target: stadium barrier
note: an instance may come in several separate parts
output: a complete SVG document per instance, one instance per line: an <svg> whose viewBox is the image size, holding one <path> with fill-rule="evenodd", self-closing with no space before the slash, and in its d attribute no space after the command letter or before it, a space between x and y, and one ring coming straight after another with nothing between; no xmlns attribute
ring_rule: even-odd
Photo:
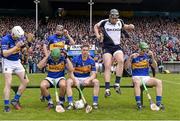
<svg viewBox="0 0 180 121"><path fill-rule="evenodd" d="M17 91L19 86L18 85L15 85L11 86L11 89L14 91L15 95ZM40 88L40 86L34 85L30 85L25 88L29 89L36 88ZM134 88L134 86L132 85L121 85L121 88ZM143 106L143 93L144 89L142 85L141 88L141 100ZM80 88L83 90L85 89L83 88L93 88L93 86L84 86ZM78 87L73 86L73 88L75 88L78 90L79 95L79 99L81 99L81 96L79 90L77 88ZM105 86L104 85L100 85L100 88L105 88ZM152 88L152 86L147 86L147 88ZM111 85L110 88L114 88L115 87Z"/></svg>
<svg viewBox="0 0 180 121"><path fill-rule="evenodd" d="M169 61L163 61L164 70L168 70L173 73L180 73L180 61L171 61L173 62Z"/></svg>

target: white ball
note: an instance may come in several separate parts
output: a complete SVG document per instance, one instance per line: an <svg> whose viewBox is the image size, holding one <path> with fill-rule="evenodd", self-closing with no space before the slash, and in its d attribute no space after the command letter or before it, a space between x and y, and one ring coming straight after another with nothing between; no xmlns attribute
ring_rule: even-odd
<svg viewBox="0 0 180 121"><path fill-rule="evenodd" d="M80 109L84 108L84 104L82 98L81 100L75 101L74 105L76 109Z"/></svg>

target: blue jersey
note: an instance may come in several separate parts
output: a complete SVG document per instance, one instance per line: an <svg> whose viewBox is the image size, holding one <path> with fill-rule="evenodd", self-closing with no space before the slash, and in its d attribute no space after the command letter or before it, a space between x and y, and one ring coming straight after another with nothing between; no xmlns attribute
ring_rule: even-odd
<svg viewBox="0 0 180 121"><path fill-rule="evenodd" d="M82 55L80 55L78 56L73 58L72 62L75 70L74 69L74 73L75 77L79 77L83 78L88 77L90 76L90 72L92 71L96 71L95 62L91 57L88 57L87 60L82 60Z"/></svg>
<svg viewBox="0 0 180 121"><path fill-rule="evenodd" d="M137 57L132 59L132 76L149 76L149 61L150 59L148 55L146 54L142 55L141 55Z"/></svg>
<svg viewBox="0 0 180 121"><path fill-rule="evenodd" d="M51 57L50 55L47 62L48 66L47 65L48 75L46 76L53 78L57 78L66 76L65 75L65 67L66 61L65 57L63 57L61 56L58 61L59 62L55 62Z"/></svg>
<svg viewBox="0 0 180 121"><path fill-rule="evenodd" d="M55 34L53 35L48 37L47 41L45 42L46 46L47 44L50 50L57 48L63 49L65 45L65 44L69 44L69 39L65 36L61 35L63 36L58 36Z"/></svg>
<svg viewBox="0 0 180 121"><path fill-rule="evenodd" d="M2 50L3 51L4 50L8 50L14 47L15 46L17 41L15 40L13 40L12 36L9 34L7 34L7 35L3 37L1 42ZM3 57L9 60L15 61L19 60L20 55L19 57L20 49L19 47L17 50L10 55L6 57Z"/></svg>

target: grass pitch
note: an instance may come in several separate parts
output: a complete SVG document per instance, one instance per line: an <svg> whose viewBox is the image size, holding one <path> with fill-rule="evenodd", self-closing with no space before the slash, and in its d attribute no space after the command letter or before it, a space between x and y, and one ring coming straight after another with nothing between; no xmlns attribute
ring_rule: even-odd
<svg viewBox="0 0 180 121"><path fill-rule="evenodd" d="M1 109L0 114L0 120L10 120L14 119L19 120L180 120L180 74L158 74L156 78L163 80L163 103L166 107L165 111L154 112L150 110L148 99L144 93L144 104L145 108L141 111L136 111L136 105L134 97L134 90L131 88L122 88L122 96L115 93L114 89L111 89L111 97L106 99L104 97L104 89L100 89L99 102L99 110L93 110L92 113L88 114L85 113L85 110L77 110L67 111L64 113L57 113L53 110L47 111L47 102L40 102L39 98L40 94L40 89L27 89L20 99L23 109L19 111L17 111L11 106L12 111L9 113L3 113L3 93L4 81L0 73L0 109ZM30 81L29 85L39 85L41 80L45 78L47 74L29 74ZM86 100L87 98L88 103L92 104L92 89L84 89L84 93ZM131 77L123 77L121 85L131 85ZM13 80L12 85L20 84L17 76L13 76ZM155 102L155 88L151 88L153 89L149 89L149 90ZM98 74L98 78L103 86L104 85L103 80L103 76ZM55 103L55 97L54 90L50 88L51 95ZM74 89L74 99L77 100L78 98L78 94L76 89ZM113 85L115 76L112 76L112 83ZM11 98L13 98L14 94L11 90ZM65 105L67 106L67 102Z"/></svg>

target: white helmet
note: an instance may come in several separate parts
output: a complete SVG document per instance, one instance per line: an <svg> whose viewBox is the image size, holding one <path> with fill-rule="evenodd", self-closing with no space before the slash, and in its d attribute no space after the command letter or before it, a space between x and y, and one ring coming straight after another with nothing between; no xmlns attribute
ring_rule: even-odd
<svg viewBox="0 0 180 121"><path fill-rule="evenodd" d="M13 36L20 38L24 37L24 30L19 26L15 26L12 28L12 32Z"/></svg>

